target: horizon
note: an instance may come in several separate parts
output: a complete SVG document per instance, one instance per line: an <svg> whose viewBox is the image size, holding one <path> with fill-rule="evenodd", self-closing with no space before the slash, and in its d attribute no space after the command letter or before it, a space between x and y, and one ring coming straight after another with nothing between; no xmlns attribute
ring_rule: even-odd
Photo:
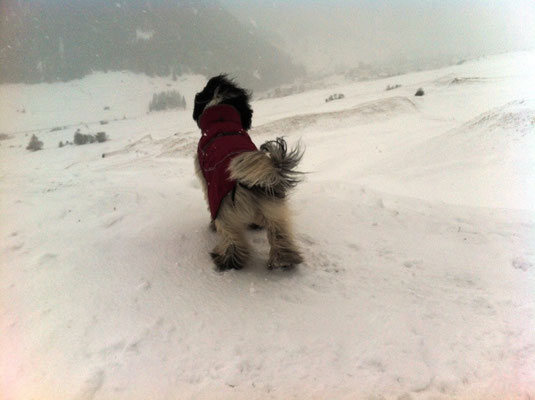
<svg viewBox="0 0 535 400"><path fill-rule="evenodd" d="M248 0L219 0L222 4L241 20L256 26L267 34L275 44L288 51L297 62L303 63L308 72L333 71L338 67L356 66L359 62L372 63L391 63L403 59L431 59L450 57L468 58L513 51L535 49L535 3L526 0L504 1L459 0L446 2L423 0L380 2L365 0L308 1L296 0L286 2L262 0L254 3Z"/></svg>

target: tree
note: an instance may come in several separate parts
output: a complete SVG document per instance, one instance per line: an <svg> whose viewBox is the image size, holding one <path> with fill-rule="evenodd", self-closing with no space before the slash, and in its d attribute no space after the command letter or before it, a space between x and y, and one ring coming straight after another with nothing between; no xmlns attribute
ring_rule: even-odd
<svg viewBox="0 0 535 400"><path fill-rule="evenodd" d="M83 145L87 143L89 139L88 140L88 135L82 134L80 132L76 132L74 136L74 144L79 145Z"/></svg>
<svg viewBox="0 0 535 400"><path fill-rule="evenodd" d="M170 91L162 92L153 95L151 102L149 104L149 112L153 111L157 111L169 109L181 108L186 109L186 102L184 97L179 92L175 90Z"/></svg>
<svg viewBox="0 0 535 400"><path fill-rule="evenodd" d="M43 142L39 140L35 134L31 137L29 144L26 148L26 149L32 151L36 151L41 150L43 146Z"/></svg>
<svg viewBox="0 0 535 400"><path fill-rule="evenodd" d="M96 141L100 143L107 141L108 138L105 132L98 132L96 135Z"/></svg>

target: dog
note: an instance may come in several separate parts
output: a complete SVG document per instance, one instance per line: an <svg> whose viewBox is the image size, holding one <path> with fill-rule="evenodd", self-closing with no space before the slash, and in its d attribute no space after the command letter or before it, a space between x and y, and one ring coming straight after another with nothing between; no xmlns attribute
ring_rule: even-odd
<svg viewBox="0 0 535 400"><path fill-rule="evenodd" d="M201 131L195 162L195 170L201 184L212 218L211 226L220 235L220 241L210 254L218 270L242 269L247 262L250 253L245 234L247 228L260 229L265 228L270 246L268 268L288 270L303 262L303 258L295 243L290 222L290 213L287 203L287 195L302 179L302 173L295 170L304 155L299 146L289 151L283 138L265 142L258 150L247 133L251 126L253 110L250 105L250 92L238 86L233 80L223 74L210 79L202 91L195 95L193 117Z"/></svg>

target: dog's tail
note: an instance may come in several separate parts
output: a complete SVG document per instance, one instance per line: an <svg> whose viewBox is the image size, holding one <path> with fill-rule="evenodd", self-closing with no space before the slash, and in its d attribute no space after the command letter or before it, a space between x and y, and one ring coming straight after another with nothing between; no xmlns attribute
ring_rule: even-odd
<svg viewBox="0 0 535 400"><path fill-rule="evenodd" d="M286 142L282 137L275 140L267 141L260 147L260 151L246 152L235 157L231 162L229 166L230 177L251 190L261 192L267 195L281 198L285 197L287 192L298 184L302 179L303 173L295 170L303 156L303 152L299 145L289 151Z"/></svg>

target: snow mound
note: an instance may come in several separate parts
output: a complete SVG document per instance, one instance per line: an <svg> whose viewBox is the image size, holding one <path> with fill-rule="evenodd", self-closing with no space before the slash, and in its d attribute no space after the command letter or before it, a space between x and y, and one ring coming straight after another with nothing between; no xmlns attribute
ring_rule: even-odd
<svg viewBox="0 0 535 400"><path fill-rule="evenodd" d="M406 97L398 96L375 100L361 104L354 108L337 111L306 114L288 117L264 124L253 129L254 134L261 134L275 132L289 132L303 130L314 126L314 128L326 128L335 129L339 127L347 127L348 125L370 123L378 120L405 113L413 113L417 111L416 106L413 101Z"/></svg>
<svg viewBox="0 0 535 400"><path fill-rule="evenodd" d="M471 76L459 76L455 73L451 73L434 80L433 83L436 87L445 86L459 85L459 86L475 84L483 84L491 82L497 80L498 78L483 77Z"/></svg>
<svg viewBox="0 0 535 400"><path fill-rule="evenodd" d="M520 100L511 102L485 112L456 128L401 152L384 160L370 168L378 175L382 175L384 179L383 184L388 185L389 189L401 194L418 193L418 197L466 205L484 205L490 207L532 209L535 202L535 166L532 161L535 150L535 100ZM428 191L428 187L433 187L434 191Z"/></svg>
<svg viewBox="0 0 535 400"><path fill-rule="evenodd" d="M158 139L154 139L152 135L147 135L127 145L120 149L103 153L103 158L107 158L119 155L127 156L133 154L140 156L147 156L179 158L188 157L193 157L195 151L198 138L198 133L194 132L179 132L167 137Z"/></svg>
<svg viewBox="0 0 535 400"><path fill-rule="evenodd" d="M449 82L450 85L461 85L472 84L485 83L489 81L490 80L489 78L471 77L456 77Z"/></svg>
<svg viewBox="0 0 535 400"><path fill-rule="evenodd" d="M428 165L432 164L439 165L460 163L469 160L477 161L482 158L500 160L504 161L510 158L516 161L523 159L531 159L535 149L535 101L520 100L511 102L483 113L458 127L428 141L418 146L418 149L411 149L409 157L412 163L417 163L421 165Z"/></svg>
<svg viewBox="0 0 535 400"><path fill-rule="evenodd" d="M463 126L460 131L477 132L481 135L498 135L495 139L506 137L516 139L535 133L535 100L520 100L518 101L513 101L503 106L494 109L470 121ZM531 139L531 135L526 138Z"/></svg>

